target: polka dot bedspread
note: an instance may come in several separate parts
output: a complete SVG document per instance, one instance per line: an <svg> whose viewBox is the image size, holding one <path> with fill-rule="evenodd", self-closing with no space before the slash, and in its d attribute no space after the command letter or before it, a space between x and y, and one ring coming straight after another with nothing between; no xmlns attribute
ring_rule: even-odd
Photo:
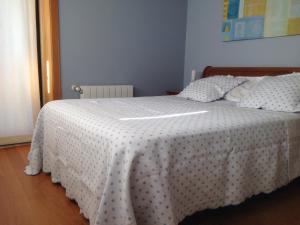
<svg viewBox="0 0 300 225"><path fill-rule="evenodd" d="M47 173L51 173L52 181L65 187L67 197L76 201L85 217L89 219L91 225L176 225L187 216L201 210L240 203L247 198L260 193L268 193L286 184L299 175L300 167L299 145L300 115L291 113L283 113L237 107L233 104L223 101L211 103L201 103L174 96L136 98L84 100L66 100L50 102L41 111L38 118L29 155L29 163L24 172L29 175L36 175L42 170Z"/></svg>

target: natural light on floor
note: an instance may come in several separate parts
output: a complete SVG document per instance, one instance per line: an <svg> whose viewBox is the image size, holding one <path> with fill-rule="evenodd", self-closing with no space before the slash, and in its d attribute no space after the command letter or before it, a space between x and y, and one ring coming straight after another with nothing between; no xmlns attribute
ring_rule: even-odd
<svg viewBox="0 0 300 225"><path fill-rule="evenodd" d="M180 117L194 115L207 113L209 111L198 111L196 112L180 113L176 114L172 114L157 116L142 117L128 118L120 118L119 120L123 121L136 120L144 120L159 119L172 118L176 117Z"/></svg>

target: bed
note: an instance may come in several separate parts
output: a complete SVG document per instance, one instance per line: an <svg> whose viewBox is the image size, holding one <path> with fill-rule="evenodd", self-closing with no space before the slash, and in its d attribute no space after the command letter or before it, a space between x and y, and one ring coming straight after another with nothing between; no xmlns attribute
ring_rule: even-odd
<svg viewBox="0 0 300 225"><path fill-rule="evenodd" d="M24 171L29 175L35 175L42 171L51 174L52 182L61 184L66 190L67 197L76 200L84 216L89 219L91 225L176 225L187 216L202 210L237 204L254 195L261 193L269 193L287 184L300 175L300 115L296 113L286 113L237 107L234 103L226 101L218 101L211 103L202 103L183 99L176 96L113 99L63 100L48 103L41 111L38 118L29 155L29 164ZM296 71L300 72L300 68L229 68L207 67L203 73L204 77L225 74L244 76L280 75Z"/></svg>

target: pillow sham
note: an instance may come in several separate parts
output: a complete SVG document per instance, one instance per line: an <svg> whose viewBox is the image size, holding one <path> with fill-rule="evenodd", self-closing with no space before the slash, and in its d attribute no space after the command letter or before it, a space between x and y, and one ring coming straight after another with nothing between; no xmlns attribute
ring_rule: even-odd
<svg viewBox="0 0 300 225"><path fill-rule="evenodd" d="M244 78L238 78L231 76L214 76L212 77L200 79L198 80L193 82L184 89L178 96L181 97L192 100L203 102L211 102L222 98L229 91L235 87L246 81L246 79Z"/></svg>
<svg viewBox="0 0 300 225"><path fill-rule="evenodd" d="M240 85L236 87L227 93L224 98L225 99L229 101L238 102L240 102L242 98L250 93L251 89L255 87L255 85L266 77L263 76L261 77L242 77L247 79L247 81Z"/></svg>
<svg viewBox="0 0 300 225"><path fill-rule="evenodd" d="M243 97L238 105L238 106L242 107L255 108L259 108L273 111L292 112L300 112L300 73L289 74L289 75L274 77L268 77L264 79L255 86L248 95Z"/></svg>

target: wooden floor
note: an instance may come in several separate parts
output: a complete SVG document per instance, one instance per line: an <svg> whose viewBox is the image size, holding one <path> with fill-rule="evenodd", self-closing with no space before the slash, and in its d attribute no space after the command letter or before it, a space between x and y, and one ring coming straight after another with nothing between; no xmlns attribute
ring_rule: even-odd
<svg viewBox="0 0 300 225"><path fill-rule="evenodd" d="M79 209L75 202L71 201L66 198L64 189L59 185L55 185L51 183L50 176L43 174L32 177L24 175L23 170L27 162L28 146L5 149L0 149L0 225L89 225L88 221L79 214ZM270 195L262 195L251 199L239 206L233 207L228 207L217 210L210 210L196 214L186 219L179 225L280 225L300 225L300 179L286 187Z"/></svg>

